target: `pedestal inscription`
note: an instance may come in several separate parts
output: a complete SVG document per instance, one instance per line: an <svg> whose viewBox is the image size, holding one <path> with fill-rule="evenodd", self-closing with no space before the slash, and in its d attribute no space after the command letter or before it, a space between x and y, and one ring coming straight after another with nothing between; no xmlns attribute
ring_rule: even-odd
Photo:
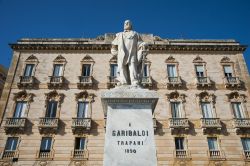
<svg viewBox="0 0 250 166"><path fill-rule="evenodd" d="M158 98L155 92L149 93L151 91L138 88L126 90L122 88L116 88L102 95L102 99L104 108L104 114L107 115L106 130L105 140L104 159L104 166L156 166L157 164L154 136L153 122L152 117L152 111L156 103Z"/></svg>

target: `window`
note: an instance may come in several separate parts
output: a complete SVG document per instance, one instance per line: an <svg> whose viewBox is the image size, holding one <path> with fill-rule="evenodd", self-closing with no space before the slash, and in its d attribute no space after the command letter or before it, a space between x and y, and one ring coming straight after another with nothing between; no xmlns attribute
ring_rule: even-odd
<svg viewBox="0 0 250 166"><path fill-rule="evenodd" d="M208 146L210 151L213 150L219 150L218 147L217 138L215 137L209 137L211 138L207 138L208 142Z"/></svg>
<svg viewBox="0 0 250 166"><path fill-rule="evenodd" d="M15 111L13 117L16 118L24 117L24 114L27 106L27 102L25 101L17 101L16 104Z"/></svg>
<svg viewBox="0 0 250 166"><path fill-rule="evenodd" d="M50 152L51 150L52 138L50 137L43 137L41 142L40 151L41 152Z"/></svg>
<svg viewBox="0 0 250 166"><path fill-rule="evenodd" d="M143 73L143 77L148 77L149 76L148 69L148 65L146 64L144 64Z"/></svg>
<svg viewBox="0 0 250 166"><path fill-rule="evenodd" d="M196 65L195 67L196 71L196 76L199 77L204 77L205 76L204 71L204 66L200 65Z"/></svg>
<svg viewBox="0 0 250 166"><path fill-rule="evenodd" d="M9 137L7 140L5 148L5 151L15 151L17 148L18 141L18 137Z"/></svg>
<svg viewBox="0 0 250 166"><path fill-rule="evenodd" d="M241 103L239 102L233 102L232 105L234 116L236 118L241 119L245 117L244 114Z"/></svg>
<svg viewBox="0 0 250 166"><path fill-rule="evenodd" d="M83 64L82 71L82 76L90 76L90 74L91 64Z"/></svg>
<svg viewBox="0 0 250 166"><path fill-rule="evenodd" d="M244 151L250 151L250 138L241 138L241 140Z"/></svg>
<svg viewBox="0 0 250 166"><path fill-rule="evenodd" d="M48 102L48 106L47 111L45 116L51 118L52 118L56 117L57 105L58 104L57 101L52 101L54 100Z"/></svg>
<svg viewBox="0 0 250 166"><path fill-rule="evenodd" d="M36 65L32 64L26 64L25 71L24 72L24 76L32 76L34 67Z"/></svg>
<svg viewBox="0 0 250 166"><path fill-rule="evenodd" d="M75 150L84 150L85 148L85 144L86 138L82 137L79 137L75 138Z"/></svg>
<svg viewBox="0 0 250 166"><path fill-rule="evenodd" d="M182 137L176 137L175 140L175 146L176 150L184 150L184 138Z"/></svg>
<svg viewBox="0 0 250 166"><path fill-rule="evenodd" d="M176 65L167 65L167 69L168 77L177 77Z"/></svg>
<svg viewBox="0 0 250 166"><path fill-rule="evenodd" d="M78 108L77 117L80 118L87 118L88 116L88 102L80 102L79 100L78 104Z"/></svg>
<svg viewBox="0 0 250 166"><path fill-rule="evenodd" d="M111 76L113 77L117 77L117 66L118 68L117 64L113 64L109 65L111 66Z"/></svg>
<svg viewBox="0 0 250 166"><path fill-rule="evenodd" d="M63 75L63 65L61 64L55 64L54 67L53 76L58 77Z"/></svg>
<svg viewBox="0 0 250 166"><path fill-rule="evenodd" d="M224 68L224 73L226 77L232 77L233 75L233 73L232 66L228 65L223 66Z"/></svg>
<svg viewBox="0 0 250 166"><path fill-rule="evenodd" d="M171 107L172 117L175 118L182 118L182 116L183 118L182 113L180 105L180 102L171 102Z"/></svg>
<svg viewBox="0 0 250 166"><path fill-rule="evenodd" d="M211 103L207 102L201 102L201 106L202 110L203 118L213 118L214 116L213 115L213 111L211 107Z"/></svg>

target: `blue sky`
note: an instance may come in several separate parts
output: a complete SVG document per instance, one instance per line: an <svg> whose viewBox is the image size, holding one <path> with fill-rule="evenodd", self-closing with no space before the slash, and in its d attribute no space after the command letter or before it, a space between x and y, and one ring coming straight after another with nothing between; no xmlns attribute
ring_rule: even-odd
<svg viewBox="0 0 250 166"><path fill-rule="evenodd" d="M7 67L9 66L12 57L12 53L8 43L14 43L17 39L24 38L69 38L94 37L109 32L118 32L122 30L123 20L128 19L132 20L135 30L141 33L149 33L166 38L203 39L234 39L238 41L242 44L250 45L250 0L209 0L205 1L199 0L154 0L150 1L142 0L115 0L52 0L0 0L0 63ZM250 47L244 55L249 69L250 67Z"/></svg>

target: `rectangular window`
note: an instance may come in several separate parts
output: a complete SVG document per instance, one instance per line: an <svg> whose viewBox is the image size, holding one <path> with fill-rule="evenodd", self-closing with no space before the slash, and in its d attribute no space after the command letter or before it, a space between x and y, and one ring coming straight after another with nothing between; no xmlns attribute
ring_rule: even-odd
<svg viewBox="0 0 250 166"><path fill-rule="evenodd" d="M202 110L203 118L213 118L214 116L213 115L213 111L211 107L211 103L206 102L202 102L201 105Z"/></svg>
<svg viewBox="0 0 250 166"><path fill-rule="evenodd" d="M40 151L41 152L50 152L51 150L52 138L50 137L43 137L41 142Z"/></svg>
<svg viewBox="0 0 250 166"><path fill-rule="evenodd" d="M79 137L75 138L75 150L84 150L85 148L85 140L87 140L83 137Z"/></svg>
<svg viewBox="0 0 250 166"><path fill-rule="evenodd" d="M167 65L167 69L168 77L177 77L176 65Z"/></svg>
<svg viewBox="0 0 250 166"><path fill-rule="evenodd" d="M46 113L46 117L53 118L57 117L56 116L57 106L57 102L55 101L49 101L48 104L47 112Z"/></svg>
<svg viewBox="0 0 250 166"><path fill-rule="evenodd" d="M224 68L224 73L226 77L232 77L233 75L233 73L232 66L228 65L223 66Z"/></svg>
<svg viewBox="0 0 250 166"><path fill-rule="evenodd" d="M175 146L176 150L184 150L184 138L182 137L176 137L175 140Z"/></svg>
<svg viewBox="0 0 250 166"><path fill-rule="evenodd" d="M240 102L233 102L232 105L234 116L236 118L240 119L245 118L243 111L242 106Z"/></svg>
<svg viewBox="0 0 250 166"><path fill-rule="evenodd" d="M32 76L34 67L34 64L26 64L25 71L24 72L24 76Z"/></svg>
<svg viewBox="0 0 250 166"><path fill-rule="evenodd" d="M241 140L244 151L250 151L250 138L241 138Z"/></svg>
<svg viewBox="0 0 250 166"><path fill-rule="evenodd" d="M197 65L195 66L196 70L196 76L199 77L204 77L204 66L201 65Z"/></svg>
<svg viewBox="0 0 250 166"><path fill-rule="evenodd" d="M17 148L18 141L18 137L9 137L7 140L5 148L5 151L15 151Z"/></svg>
<svg viewBox="0 0 250 166"><path fill-rule="evenodd" d="M117 77L117 69L118 65L116 64L112 64L110 65L111 69L111 76L113 77Z"/></svg>
<svg viewBox="0 0 250 166"><path fill-rule="evenodd" d="M217 138L215 137L209 137L208 139L207 137L209 150L219 150L218 147Z"/></svg>
<svg viewBox="0 0 250 166"><path fill-rule="evenodd" d="M143 73L143 77L148 77L148 65L146 64L144 64Z"/></svg>
<svg viewBox="0 0 250 166"><path fill-rule="evenodd" d="M13 117L15 118L19 118L24 117L24 114L27 106L27 102L25 101L17 101L16 104L15 111Z"/></svg>
<svg viewBox="0 0 250 166"><path fill-rule="evenodd" d="M171 107L172 117L175 118L182 118L183 117L180 105L180 102L171 102Z"/></svg>
<svg viewBox="0 0 250 166"><path fill-rule="evenodd" d="M63 65L61 64L55 64L54 67L53 76L57 77L62 76L63 72Z"/></svg>
<svg viewBox="0 0 250 166"><path fill-rule="evenodd" d="M87 118L88 116L88 102L80 102L79 100L78 104L78 108L77 117L80 118Z"/></svg>
<svg viewBox="0 0 250 166"><path fill-rule="evenodd" d="M82 71L82 76L90 76L90 74L91 64L83 64Z"/></svg>

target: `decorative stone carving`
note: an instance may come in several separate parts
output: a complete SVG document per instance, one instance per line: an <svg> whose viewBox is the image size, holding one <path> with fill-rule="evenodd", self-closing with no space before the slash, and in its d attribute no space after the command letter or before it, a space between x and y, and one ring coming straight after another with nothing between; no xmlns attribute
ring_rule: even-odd
<svg viewBox="0 0 250 166"><path fill-rule="evenodd" d="M195 59L194 58L193 63L205 63L205 62L198 54Z"/></svg>
<svg viewBox="0 0 250 166"><path fill-rule="evenodd" d="M87 55L80 61L83 62L94 62L94 60L91 56Z"/></svg>
<svg viewBox="0 0 250 166"><path fill-rule="evenodd" d="M240 94L236 91L233 91L235 92L231 92L230 94L227 94L228 101L231 102L246 102L246 95L244 94Z"/></svg>
<svg viewBox="0 0 250 166"><path fill-rule="evenodd" d="M214 104L216 99L216 96L214 94L210 94L206 91L205 91L203 92L202 92L198 94L196 94L196 98L197 96L199 98L199 102L209 102Z"/></svg>
<svg viewBox="0 0 250 166"><path fill-rule="evenodd" d="M32 55L28 57L25 61L26 62L38 63L38 60L36 56Z"/></svg>
<svg viewBox="0 0 250 166"><path fill-rule="evenodd" d="M53 62L62 63L66 63L66 59L61 55L58 55L54 60Z"/></svg>
<svg viewBox="0 0 250 166"><path fill-rule="evenodd" d="M221 61L219 62L224 63L233 63L229 57L225 56L221 59Z"/></svg>
<svg viewBox="0 0 250 166"><path fill-rule="evenodd" d="M45 105L47 105L48 101L53 100L58 101L59 105L60 108L62 101L63 103L64 95L65 94L59 93L55 90L53 91L50 92L45 94Z"/></svg>
<svg viewBox="0 0 250 166"><path fill-rule="evenodd" d="M139 84L141 78L143 65L143 61L148 53L147 47L147 43L143 42L140 36L137 32L133 31L132 30L132 24L130 20L126 20L124 23L124 32L117 33L115 38L112 43L111 54L113 55L117 55L118 59L118 63L117 74L118 85L133 85L135 86Z"/></svg>
<svg viewBox="0 0 250 166"><path fill-rule="evenodd" d="M113 55L111 59L108 61L111 63L117 63L117 55Z"/></svg>
<svg viewBox="0 0 250 166"><path fill-rule="evenodd" d="M16 101L23 101L32 102L33 101L33 97L36 96L32 93L27 93L26 90L24 90L17 93L14 93L14 97L13 100Z"/></svg>
<svg viewBox="0 0 250 166"><path fill-rule="evenodd" d="M187 101L185 99L186 95L184 94L179 94L178 91L174 91L174 92L169 93L171 94L166 94L168 102L169 101L173 101L171 102L175 101L179 101L184 102Z"/></svg>
<svg viewBox="0 0 250 166"><path fill-rule="evenodd" d="M80 99L87 99L87 100L92 102L94 99L95 95L92 93L88 93L87 91L83 91L79 93L76 93L75 96L75 100L78 101Z"/></svg>
<svg viewBox="0 0 250 166"><path fill-rule="evenodd" d="M178 63L174 57L170 55L165 61L165 63Z"/></svg>

